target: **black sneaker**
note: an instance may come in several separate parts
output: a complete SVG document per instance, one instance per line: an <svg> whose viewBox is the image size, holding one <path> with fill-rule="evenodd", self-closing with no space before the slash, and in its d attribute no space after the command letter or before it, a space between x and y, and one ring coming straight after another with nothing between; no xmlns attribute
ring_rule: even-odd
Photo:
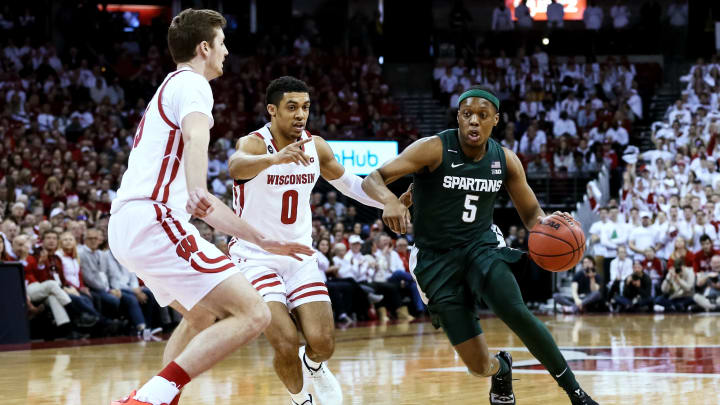
<svg viewBox="0 0 720 405"><path fill-rule="evenodd" d="M572 405L600 405L595 401L585 392L581 388L577 388L569 394L570 399Z"/></svg>
<svg viewBox="0 0 720 405"><path fill-rule="evenodd" d="M515 405L516 403L512 386L512 357L508 352L502 351L495 356L501 358L509 365L510 369L505 375L501 376L495 375L491 377L491 388L489 396L491 405Z"/></svg>

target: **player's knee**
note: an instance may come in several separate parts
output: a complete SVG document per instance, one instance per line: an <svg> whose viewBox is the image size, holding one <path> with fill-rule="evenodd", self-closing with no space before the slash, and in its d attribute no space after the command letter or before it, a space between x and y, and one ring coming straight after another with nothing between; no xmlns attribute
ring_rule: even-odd
<svg viewBox="0 0 720 405"><path fill-rule="evenodd" d="M321 327L311 333L304 333L308 344L312 349L313 353L324 359L330 358L334 352L335 344L334 329L331 327Z"/></svg>
<svg viewBox="0 0 720 405"><path fill-rule="evenodd" d="M268 307L264 302L260 301L259 303L253 306L251 312L248 314L247 319L248 324L252 330L252 331L255 336L259 336L270 324L271 320L271 313Z"/></svg>
<svg viewBox="0 0 720 405"><path fill-rule="evenodd" d="M489 369L491 369L491 365L492 359L488 353L484 353L480 352L475 355L471 358L464 361L468 370L468 373L475 376L486 376Z"/></svg>
<svg viewBox="0 0 720 405"><path fill-rule="evenodd" d="M273 346L275 350L275 357L283 361L294 362L298 357L298 353L300 345L299 340L296 333L294 334L288 334L282 338L275 342Z"/></svg>

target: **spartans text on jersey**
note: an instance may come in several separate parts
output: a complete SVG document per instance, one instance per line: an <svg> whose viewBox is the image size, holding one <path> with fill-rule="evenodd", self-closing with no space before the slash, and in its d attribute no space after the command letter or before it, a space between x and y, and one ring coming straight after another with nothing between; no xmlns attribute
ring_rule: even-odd
<svg viewBox="0 0 720 405"><path fill-rule="evenodd" d="M305 174L279 175L267 175L267 185L277 185L300 184L311 184L315 183L315 173L307 173Z"/></svg>
<svg viewBox="0 0 720 405"><path fill-rule="evenodd" d="M493 180L483 179L452 176L444 176L443 183L444 188L472 191L481 192L498 192L502 186L502 180Z"/></svg>

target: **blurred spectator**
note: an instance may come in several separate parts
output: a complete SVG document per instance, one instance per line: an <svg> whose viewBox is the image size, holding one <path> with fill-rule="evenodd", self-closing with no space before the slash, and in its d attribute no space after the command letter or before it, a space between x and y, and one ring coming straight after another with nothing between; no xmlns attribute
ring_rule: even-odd
<svg viewBox="0 0 720 405"><path fill-rule="evenodd" d="M677 236L674 243L674 249L668 260L668 264L667 265L668 269L676 267L678 262L679 265L693 268L692 267L694 263L694 256L693 252L689 251L687 248L685 239L681 236Z"/></svg>
<svg viewBox="0 0 720 405"><path fill-rule="evenodd" d="M574 313L580 311L584 312L599 308L598 305L602 303L603 297L601 289L602 281L601 277L596 272L594 262L591 257L587 256L582 260L582 268L576 272L571 285L572 296L565 296L559 293L555 293L553 297L556 303L562 306L563 312L567 312Z"/></svg>
<svg viewBox="0 0 720 405"><path fill-rule="evenodd" d="M623 284L624 280L629 276L630 276L633 270L633 261L627 254L626 247L622 245L617 248L617 257L610 262L610 272L608 286L608 298L612 300L618 294L622 294Z"/></svg>
<svg viewBox="0 0 720 405"><path fill-rule="evenodd" d="M514 10L518 28L527 30L532 28L533 20L529 9L527 5L527 0L521 0L520 4L517 5Z"/></svg>
<svg viewBox="0 0 720 405"><path fill-rule="evenodd" d="M597 5L595 0L588 0L588 4L583 14L583 19L587 30L599 31L602 26L603 21L604 13L601 7Z"/></svg>
<svg viewBox="0 0 720 405"><path fill-rule="evenodd" d="M677 0L669 4L666 12L669 19L669 23L671 27L678 28L686 28L688 24L688 4L687 0Z"/></svg>
<svg viewBox="0 0 720 405"><path fill-rule="evenodd" d="M656 231L651 225L651 213L645 211L640 214L642 227L637 227L632 230L628 238L628 245L632 253L633 260L640 261L644 259L644 254L645 250L655 246L657 237Z"/></svg>
<svg viewBox="0 0 720 405"><path fill-rule="evenodd" d="M694 295L694 301L705 310L716 310L718 307L718 303L717 299L720 294L720 255L714 255L710 262L710 271L706 273L701 273L697 275L697 281L696 285L698 293Z"/></svg>
<svg viewBox="0 0 720 405"><path fill-rule="evenodd" d="M711 258L716 255L720 255L720 251L714 249L712 239L706 234L702 234L699 239L701 245L701 249L694 253L693 262L692 266L695 273L707 272L711 271Z"/></svg>
<svg viewBox="0 0 720 405"><path fill-rule="evenodd" d="M610 14L613 20L613 27L618 30L625 29L629 25L630 19L630 12L628 8L622 0L617 0L615 4L610 8Z"/></svg>
<svg viewBox="0 0 720 405"><path fill-rule="evenodd" d="M645 250L644 254L644 258L642 262L643 270L650 276L652 284L652 293L653 297L656 296L659 291L662 280L665 276L665 266L663 262L656 257L655 249L651 247Z"/></svg>
<svg viewBox="0 0 720 405"><path fill-rule="evenodd" d="M694 302L695 275L691 267L685 266L679 261L674 263L674 267L669 267L667 276L661 286L662 295L657 297L656 296L654 308L656 312L682 312L686 311L688 306Z"/></svg>
<svg viewBox="0 0 720 405"><path fill-rule="evenodd" d="M564 6L555 0L551 0L551 4L548 4L546 13L547 13L548 28L552 29L563 28L564 26Z"/></svg>
<svg viewBox="0 0 720 405"><path fill-rule="evenodd" d="M408 248L408 240L402 237L399 237L395 242L395 251L398 255L403 264L403 267L406 272L410 272L409 265L410 250Z"/></svg>
<svg viewBox="0 0 720 405"><path fill-rule="evenodd" d="M651 293L652 287L652 282L649 276L643 270L642 262L636 261L633 264L633 272L623 280L624 286L622 294L614 297L615 302L610 307L615 311L644 312L648 312L652 310L654 300Z"/></svg>
<svg viewBox="0 0 720 405"><path fill-rule="evenodd" d="M376 304L378 315L378 319L383 322L389 320L388 314L394 314L401 305L401 299L399 289L397 285L386 281L378 281L372 280L378 267L375 259L370 256L363 255L360 251L362 247L362 239L356 235L352 235L349 239L351 250L346 253L343 259L349 264L345 273L339 273L341 278L352 278L360 284L366 286L374 293L382 295L384 299Z"/></svg>
<svg viewBox="0 0 720 405"><path fill-rule="evenodd" d="M17 235L13 241L13 247L17 256L17 260L23 265L25 273L26 287L26 292L29 300L34 303L40 303L47 304L51 311L53 316L55 326L59 328L70 324L70 318L68 314L68 306L72 303L71 299L54 277L49 268L38 269L38 263L36 258L30 255L30 239L25 235ZM42 252L46 255L41 255L40 260L44 263L47 258L47 251Z"/></svg>
<svg viewBox="0 0 720 405"><path fill-rule="evenodd" d="M513 24L512 17L510 9L506 7L504 0L498 0L498 6L494 8L492 16L491 30L495 31L508 31L513 30Z"/></svg>

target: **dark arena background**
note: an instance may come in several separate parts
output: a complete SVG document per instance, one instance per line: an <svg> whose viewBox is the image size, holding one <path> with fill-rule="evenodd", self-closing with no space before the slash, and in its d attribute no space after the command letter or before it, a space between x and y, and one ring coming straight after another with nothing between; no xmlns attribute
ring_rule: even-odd
<svg viewBox="0 0 720 405"><path fill-rule="evenodd" d="M514 273L527 306L551 332L581 386L600 404L720 404L720 2L708 0L446 0L287 0L90 2L31 0L0 3L0 396L6 404L108 404L146 383L161 366L165 342L183 318L176 310L160 306L147 286L114 258L106 240L110 213L141 119L160 84L176 69L166 44L170 19L188 7L218 10L226 18L224 75L210 82L214 98L207 190L232 207L234 182L227 169L238 139L269 123L264 91L272 79L288 75L303 80L310 88L309 132L327 140L345 171L365 177L418 140L458 126L458 97L477 83L491 89L500 100L499 121L491 137L518 156L542 210L568 212L581 222L587 239L585 258L567 272L551 273L532 263ZM320 178L311 196L312 238L331 297L336 330L335 352L327 364L342 386L344 404L487 404L490 379L471 376L441 329L434 328L428 309L415 299L415 282L392 274L410 272L413 229L400 236L383 223L381 210L357 203ZM184 389L180 404L288 404L288 391L273 371L273 349L262 335L195 379ZM568 398L521 341L480 299L475 306L491 354L503 349L512 354L515 394L519 404L569 404ZM529 234L504 188L495 201L494 220L507 246L527 251ZM354 274L354 285L392 284L383 297L372 292L360 302L337 289L342 275ZM230 237L193 218L201 236L227 254ZM389 186L399 196L413 179L406 176ZM350 251L355 243L362 243L359 262Z"/></svg>

